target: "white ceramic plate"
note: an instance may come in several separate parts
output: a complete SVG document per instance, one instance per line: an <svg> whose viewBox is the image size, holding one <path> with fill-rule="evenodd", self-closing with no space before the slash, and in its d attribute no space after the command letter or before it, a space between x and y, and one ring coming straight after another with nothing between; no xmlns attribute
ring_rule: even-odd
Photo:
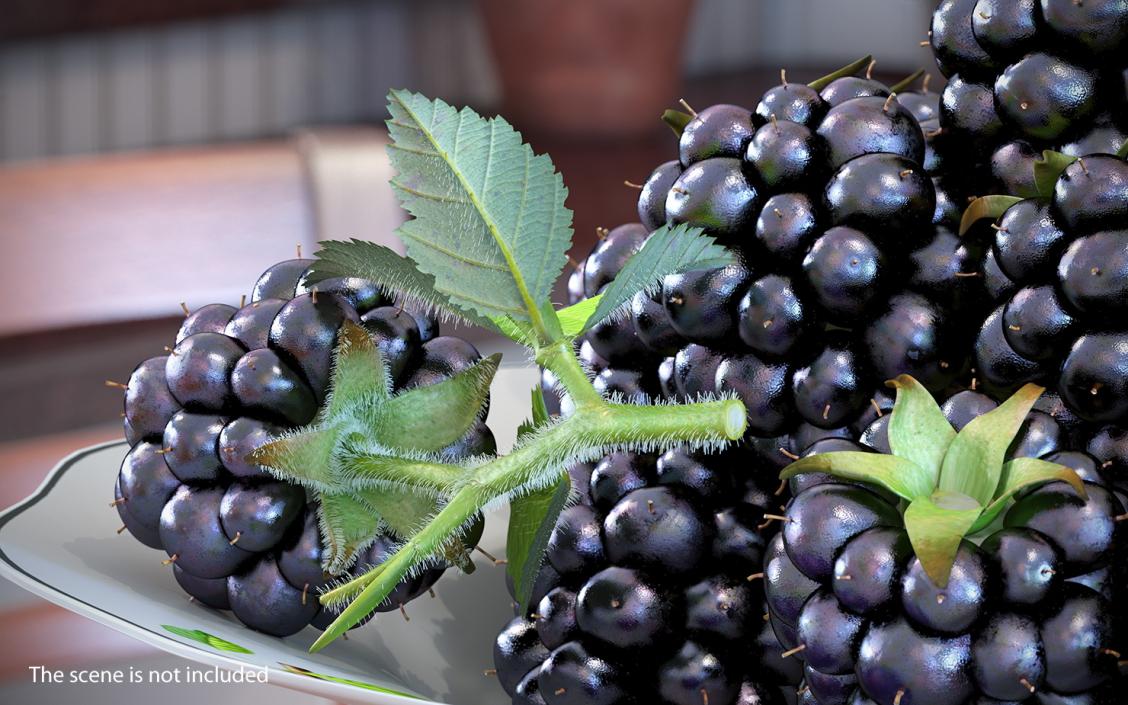
<svg viewBox="0 0 1128 705"><path fill-rule="evenodd" d="M211 666L236 670L242 667L269 668L269 682L341 702L389 705L423 701L467 705L503 702L507 700L494 679L482 673L492 666L492 644L497 632L512 616L511 603L504 584L504 570L478 556L478 570L470 576L449 570L435 587L436 598L423 597L407 605L408 622L397 611L381 615L314 655L306 651L320 633L311 627L283 640L247 629L230 614L189 602L168 568L161 565L164 553L145 547L126 533L115 534L121 522L108 504L118 468L128 448L123 441L85 448L62 460L30 498L0 514L0 574L41 597L171 653ZM489 422L503 447L508 446L517 423L528 408L528 391L536 379L535 370L504 368L495 382ZM506 513L488 515L482 545L494 555L504 555ZM251 653L232 651L171 632L165 627L202 632L238 646Z"/></svg>

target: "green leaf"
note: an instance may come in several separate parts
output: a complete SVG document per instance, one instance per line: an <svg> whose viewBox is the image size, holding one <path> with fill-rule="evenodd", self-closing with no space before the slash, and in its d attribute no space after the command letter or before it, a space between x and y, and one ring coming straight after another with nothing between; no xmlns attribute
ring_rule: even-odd
<svg viewBox="0 0 1128 705"><path fill-rule="evenodd" d="M420 271L415 262L382 245L367 241L353 239L349 241L323 241L308 275L309 282L314 283L333 277L357 277L376 282L384 289L391 292L401 301L417 303L426 310L433 311L488 328L492 327L489 319L452 303L448 293L440 288L432 275Z"/></svg>
<svg viewBox="0 0 1128 705"><path fill-rule="evenodd" d="M539 323L539 304L547 300L564 266L572 235L572 212L563 205L568 192L548 156L536 155L504 118L485 119L467 107L459 111L445 103L402 90L393 90L389 95L390 158L399 175L391 183L406 210L414 217L397 229L408 253L422 271L433 274L437 286L454 304L486 316L507 316Z"/></svg>
<svg viewBox="0 0 1128 705"><path fill-rule="evenodd" d="M1078 160L1078 157L1070 156L1051 150L1045 150L1040 158L1034 161L1033 171L1034 183L1039 195L1044 198L1052 198L1057 181L1067 167Z"/></svg>
<svg viewBox="0 0 1128 705"><path fill-rule="evenodd" d="M367 420L367 434L381 445L400 449L428 452L437 451L464 437L481 416L489 396L489 388L500 364L501 354L495 353L442 382L403 391L371 411Z"/></svg>
<svg viewBox="0 0 1128 705"><path fill-rule="evenodd" d="M1027 415L1045 389L1033 384L1027 384L995 409L974 419L960 431L950 445L944 459L938 487L942 490L961 493L970 496L984 506L992 501L998 488L1006 451L1019 430Z"/></svg>
<svg viewBox="0 0 1128 705"><path fill-rule="evenodd" d="M964 212L961 220L959 233L962 237L970 230L975 223L984 218L989 218L993 221L997 220L1013 205L1026 199L1015 196L1007 196L998 195L981 197L972 202Z"/></svg>
<svg viewBox="0 0 1128 705"><path fill-rule="evenodd" d="M165 624L161 624L162 628L169 632L177 635L209 646L217 650L234 653L253 654L253 651L239 645L198 629L192 630Z"/></svg>
<svg viewBox="0 0 1128 705"><path fill-rule="evenodd" d="M805 472L823 472L839 478L865 482L880 486L907 500L929 495L933 491L928 472L907 458L890 455L858 451L839 451L812 455L799 459L784 468L780 476L784 480Z"/></svg>
<svg viewBox="0 0 1128 705"><path fill-rule="evenodd" d="M602 301L604 294L599 292L596 296L588 298L557 311L564 335L574 337L585 331L585 324Z"/></svg>
<svg viewBox="0 0 1128 705"><path fill-rule="evenodd" d="M977 532L989 526L1006 507L1013 496L1024 489L1055 481L1067 482L1082 498L1087 498L1084 482L1073 469L1066 466L1034 458L1020 457L1004 463L997 497L987 507L971 532Z"/></svg>
<svg viewBox="0 0 1128 705"><path fill-rule="evenodd" d="M904 515L906 529L915 553L927 575L938 588L947 587L952 567L960 544L982 513L982 507L970 497L957 493L939 491L930 496L919 497L910 503Z"/></svg>
<svg viewBox="0 0 1128 705"><path fill-rule="evenodd" d="M680 137L688 123L692 121L693 116L684 112L671 109L666 109L661 116L662 121L668 125L672 129L676 136Z"/></svg>
<svg viewBox="0 0 1128 705"><path fill-rule="evenodd" d="M837 79L855 75L860 71L868 67L873 60L872 55L867 55L839 69L808 84L809 87L817 91L820 91L832 82Z"/></svg>
<svg viewBox="0 0 1128 705"><path fill-rule="evenodd" d="M894 455L911 460L915 465L928 473L929 494L937 485L944 456L956 433L929 391L910 375L901 375L886 384L896 389L896 399L888 427L889 444Z"/></svg>
<svg viewBox="0 0 1128 705"><path fill-rule="evenodd" d="M345 494L318 492L318 519L323 547L323 569L332 574L338 574L351 566L359 553L372 544L378 535L381 527L380 517L373 513L372 509L357 499Z"/></svg>
<svg viewBox="0 0 1128 705"><path fill-rule="evenodd" d="M631 256L617 276L603 291L599 303L584 325L585 330L616 313L629 303L631 298L640 291L653 292L659 285L662 278L668 275L693 269L706 269L730 265L736 262L735 255L715 242L714 238L703 234L702 229L681 224L673 227L665 225L654 231L635 254Z"/></svg>
<svg viewBox="0 0 1128 705"><path fill-rule="evenodd" d="M889 88L890 92L894 94L899 94L907 90L920 78L925 75L926 70L922 68L914 72Z"/></svg>
<svg viewBox="0 0 1128 705"><path fill-rule="evenodd" d="M516 596L522 615L529 611L529 602L534 582L542 564L545 550L556 521L567 502L570 491L570 481L568 473L564 472L555 484L514 499L511 504L511 511L507 537L507 570L514 584Z"/></svg>

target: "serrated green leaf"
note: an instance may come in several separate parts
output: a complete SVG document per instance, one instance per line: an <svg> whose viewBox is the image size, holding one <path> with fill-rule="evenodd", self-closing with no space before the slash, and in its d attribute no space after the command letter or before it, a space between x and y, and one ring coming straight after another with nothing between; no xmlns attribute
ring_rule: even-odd
<svg viewBox="0 0 1128 705"><path fill-rule="evenodd" d="M603 292L583 300L557 311L564 335L574 337L585 331L585 324L599 305L603 298Z"/></svg>
<svg viewBox="0 0 1128 705"><path fill-rule="evenodd" d="M165 624L161 624L162 628L169 632L177 635L209 646L217 650L234 653L253 654L254 652L244 647L201 630L196 629L192 630Z"/></svg>
<svg viewBox="0 0 1128 705"><path fill-rule="evenodd" d="M961 542L982 513L982 507L968 496L939 490L931 496L918 497L909 504L904 516L906 530L915 553L927 575L938 588L947 587L951 570Z"/></svg>
<svg viewBox="0 0 1128 705"><path fill-rule="evenodd" d="M1034 458L1020 457L1004 463L998 492L995 499L986 508L980 518L972 529L972 533L980 531L989 526L1006 507L1013 496L1024 489L1056 481L1067 482L1083 499L1088 497L1082 480L1073 469L1066 466Z"/></svg>
<svg viewBox="0 0 1128 705"><path fill-rule="evenodd" d="M498 353L483 359L452 377L437 383L403 391L371 411L367 421L367 431L370 437L382 445L399 449L429 452L437 451L461 439L478 420L489 397L489 389L500 363L501 355Z"/></svg>
<svg viewBox="0 0 1128 705"><path fill-rule="evenodd" d="M665 225L654 231L635 254L631 256L614 280L603 291L599 303L584 325L585 330L614 314L629 303L632 297L640 291L654 292L664 276L693 269L706 269L730 265L738 261L734 254L715 242L714 238L703 233L702 229L681 224L673 227Z"/></svg>
<svg viewBox="0 0 1128 705"><path fill-rule="evenodd" d="M544 553L556 521L567 502L570 491L570 481L568 473L564 472L555 484L512 500L507 539L507 570L514 584L516 597L522 614L527 613L530 607L529 602L534 582L543 562Z"/></svg>
<svg viewBox="0 0 1128 705"><path fill-rule="evenodd" d="M496 329L508 338L521 345L531 348L535 347L537 343L536 339L536 335L532 328L527 322L514 320L511 316L499 316L489 319Z"/></svg>
<svg viewBox="0 0 1128 705"><path fill-rule="evenodd" d="M661 116L662 121L669 126L676 136L680 137L688 123L692 121L693 116L687 113L681 111L670 109L666 109Z"/></svg>
<svg viewBox="0 0 1128 705"><path fill-rule="evenodd" d="M332 418L350 406L367 401L377 401L391 397L392 381L379 351L372 338L362 326L346 320L339 329L337 345L334 352L329 396L321 412L322 418ZM379 379L383 384L373 383Z"/></svg>
<svg viewBox="0 0 1128 705"><path fill-rule="evenodd" d="M975 223L984 218L990 218L993 222L1000 217L1013 205L1026 199L1015 196L996 195L981 197L972 202L964 212L961 220L959 233L962 237L972 228Z"/></svg>
<svg viewBox="0 0 1128 705"><path fill-rule="evenodd" d="M901 375L887 383L896 389L896 399L888 427L889 444L894 455L911 460L915 465L928 473L929 494L937 485L944 456L956 433L929 391L910 375Z"/></svg>
<svg viewBox="0 0 1128 705"><path fill-rule="evenodd" d="M938 486L941 490L968 495L983 505L992 502L999 484L1006 452L1032 407L1045 389L1033 384L1027 384L995 409L972 420L956 436L950 445L944 459Z"/></svg>
<svg viewBox="0 0 1128 705"><path fill-rule="evenodd" d="M1044 198L1052 198L1057 181L1068 166L1077 161L1078 157L1070 156L1051 150L1044 150L1041 158L1034 160L1033 171L1034 183L1039 195Z"/></svg>
<svg viewBox="0 0 1128 705"><path fill-rule="evenodd" d="M872 55L867 55L829 74L809 83L808 86L816 91L820 91L832 82L837 79L855 75L860 71L868 67L873 60Z"/></svg>
<svg viewBox="0 0 1128 705"><path fill-rule="evenodd" d="M486 119L466 107L460 111L444 103L402 90L393 90L389 95L390 158L398 174L391 185L412 217L398 229L409 255L423 271L434 275L437 286L454 304L486 316L511 316L520 321L537 318L540 303L548 300L554 283L563 269L572 236L572 212L563 205L568 192L548 156L536 154L503 118Z"/></svg>
<svg viewBox="0 0 1128 705"><path fill-rule="evenodd" d="M488 328L492 327L489 319L479 315L473 311L454 305L450 300L449 295L438 287L433 276L420 270L414 261L395 252L385 246L368 241L353 239L349 241L323 241L308 275L309 282L314 283L330 278L343 276L361 278L376 282L384 289L394 294L398 300L416 303L425 310L438 312L461 320Z"/></svg>
<svg viewBox="0 0 1128 705"><path fill-rule="evenodd" d="M907 458L890 455L857 451L840 451L812 455L799 459L784 468L780 476L784 480L805 472L818 472L830 474L839 478L865 482L882 487L907 500L929 495L933 491L928 472Z"/></svg>
<svg viewBox="0 0 1128 705"><path fill-rule="evenodd" d="M337 574L349 568L355 561L358 554L372 544L379 534L381 526L380 518L367 506L359 500L344 494L318 492L318 519L323 546L323 567L329 574Z"/></svg>

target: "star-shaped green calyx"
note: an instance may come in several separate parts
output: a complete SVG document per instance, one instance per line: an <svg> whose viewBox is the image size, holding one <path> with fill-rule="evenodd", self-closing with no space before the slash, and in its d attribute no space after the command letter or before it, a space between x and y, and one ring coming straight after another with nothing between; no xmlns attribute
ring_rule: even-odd
<svg viewBox="0 0 1128 705"><path fill-rule="evenodd" d="M329 397L312 424L287 433L251 453L249 460L268 469L275 477L307 487L317 497L326 571L336 575L350 566L384 529L403 539L412 536L437 510L443 500L480 459L470 458L454 465L438 451L461 439L482 416L501 355L489 356L443 382L395 393L378 347L363 327L347 321L339 332ZM454 562L469 565L463 549L446 556Z"/></svg>
<svg viewBox="0 0 1128 705"><path fill-rule="evenodd" d="M897 394L888 429L891 455L850 451L818 454L799 459L783 470L781 477L786 479L804 472L824 472L840 478L870 483L883 487L903 499L903 518L913 549L930 579L939 587L946 587L960 542L990 527L1020 490L1054 481L1067 481L1082 498L1086 496L1084 483L1072 468L1034 458L1020 457L1006 460L1006 452L1044 388L1029 383L989 413L978 416L957 433L931 395L917 380L905 374L889 382Z"/></svg>

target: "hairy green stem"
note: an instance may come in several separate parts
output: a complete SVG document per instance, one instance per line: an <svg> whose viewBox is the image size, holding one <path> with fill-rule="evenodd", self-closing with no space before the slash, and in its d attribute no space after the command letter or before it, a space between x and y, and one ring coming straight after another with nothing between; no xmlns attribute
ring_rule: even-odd
<svg viewBox="0 0 1128 705"><path fill-rule="evenodd" d="M438 555L447 543L483 507L493 501L546 485L557 477L562 468L573 462L595 458L617 448L650 448L687 443L699 447L739 440L747 427L747 410L739 400L729 399L680 405L634 405L607 402L595 391L568 342L538 351L537 359L556 374L577 405L574 414L532 436L508 454L477 467L463 478L450 500L430 522L410 538L395 555L375 569L322 595L322 604L337 605L356 596L310 649L318 652L373 610L405 576L430 557Z"/></svg>

